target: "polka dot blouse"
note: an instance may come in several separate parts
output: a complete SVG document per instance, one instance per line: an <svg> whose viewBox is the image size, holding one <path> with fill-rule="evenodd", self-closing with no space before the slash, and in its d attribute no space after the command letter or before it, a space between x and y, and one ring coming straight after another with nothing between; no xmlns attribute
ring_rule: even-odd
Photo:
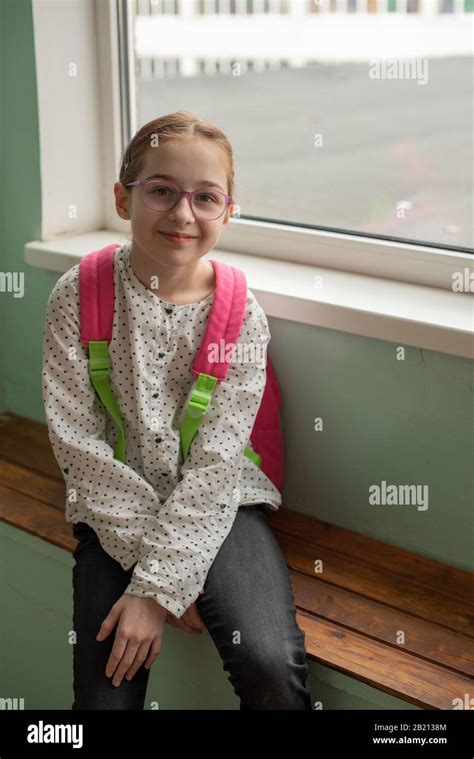
<svg viewBox="0 0 474 759"><path fill-rule="evenodd" d="M242 451L251 446L250 435L263 394L266 376L263 360L249 363L247 351L237 348L226 379L216 385L208 412L199 427L184 464L180 464L180 428L185 405L195 380L190 368L204 333L214 294L198 302L179 306L161 299L137 278L131 266L131 242L115 249L115 298L113 336L110 346L111 367L110 382L125 424L127 440L126 464L112 458L118 430L95 393L88 376L88 350L80 341L79 304L79 263L60 277L49 297L43 335L43 399L51 445L66 482L66 521L85 522L94 529L104 550L126 570L136 564L126 593L151 597L178 617L196 600L219 549L229 533L239 507L262 502L275 511L281 506L281 494L269 479ZM267 318L252 292L248 288L245 316L238 343L256 345L255 356L264 356L270 337Z"/></svg>

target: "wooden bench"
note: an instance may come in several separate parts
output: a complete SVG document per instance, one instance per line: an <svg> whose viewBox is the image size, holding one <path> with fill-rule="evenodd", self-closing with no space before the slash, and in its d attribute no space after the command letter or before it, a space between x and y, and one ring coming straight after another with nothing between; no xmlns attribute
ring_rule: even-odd
<svg viewBox="0 0 474 759"><path fill-rule="evenodd" d="M474 696L474 575L468 572L281 507L280 512L268 512L268 520L282 548L290 571L299 625L304 631L308 658L425 709L453 709L453 699L468 700ZM53 456L45 426L11 414L0 417L0 518L7 523L71 552L76 544L71 525L64 520L65 487L61 472ZM315 573L315 564L322 560L323 573ZM404 643L397 642L400 631L404 634Z"/></svg>

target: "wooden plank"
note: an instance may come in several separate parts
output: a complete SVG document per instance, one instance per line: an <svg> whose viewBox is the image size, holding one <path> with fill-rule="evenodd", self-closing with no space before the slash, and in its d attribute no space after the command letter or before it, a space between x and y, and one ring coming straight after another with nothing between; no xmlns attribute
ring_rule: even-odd
<svg viewBox="0 0 474 759"><path fill-rule="evenodd" d="M474 639L444 627L408 614L402 609L395 609L314 578L290 571L295 603L299 609L360 633L400 650L417 655L465 675L474 676ZM403 631L405 638L403 645L396 642L399 631Z"/></svg>
<svg viewBox="0 0 474 759"><path fill-rule="evenodd" d="M465 694L472 693L472 679L458 674L418 657L398 650L362 635L301 611L297 611L297 623L305 634L305 645L309 658L368 684L389 694L406 700L424 709L453 709L453 699L464 699Z"/></svg>
<svg viewBox="0 0 474 759"><path fill-rule="evenodd" d="M0 415L0 457L7 460L33 470L59 479L63 479L61 471L54 457L49 439L47 427L43 424L8 413Z"/></svg>
<svg viewBox="0 0 474 759"><path fill-rule="evenodd" d="M303 537L308 545L320 546L349 557L378 570L385 570L404 579L406 582L429 591L433 588L442 588L446 595L460 599L474 609L474 573L444 563L397 546L392 545L358 533L285 508L281 508L277 512L268 510L268 521L272 528L296 537Z"/></svg>
<svg viewBox="0 0 474 759"><path fill-rule="evenodd" d="M72 552L77 542L72 533L72 523L66 522L64 512L52 507L41 503L34 499L0 485L0 519L9 524L41 538L59 547Z"/></svg>
<svg viewBox="0 0 474 759"><path fill-rule="evenodd" d="M34 498L44 504L63 511L65 510L65 499L66 497L64 480L60 480L47 476L41 474L6 460L0 458L0 481L3 486L28 496Z"/></svg>
<svg viewBox="0 0 474 759"><path fill-rule="evenodd" d="M355 561L348 557L310 544L305 540L275 531L275 536L282 550L289 568L315 578L314 565L318 560L323 562L323 573L318 575L324 581L395 608L401 608L414 615L458 631L465 634L472 634L472 609L457 598L444 594L440 588L433 588L427 593L414 585L406 583L404 579L398 576Z"/></svg>

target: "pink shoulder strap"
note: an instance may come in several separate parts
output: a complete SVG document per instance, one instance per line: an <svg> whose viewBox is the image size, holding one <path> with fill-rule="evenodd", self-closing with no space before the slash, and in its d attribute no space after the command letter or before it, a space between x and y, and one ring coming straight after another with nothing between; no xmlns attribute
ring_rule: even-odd
<svg viewBox="0 0 474 759"><path fill-rule="evenodd" d="M111 340L112 336L114 309L114 254L117 244L113 244L84 256L80 262L79 277L80 303L80 324L81 342L88 345L89 341Z"/></svg>
<svg viewBox="0 0 474 759"><path fill-rule="evenodd" d="M226 378L231 358L230 351L220 349L222 338L224 342L224 347L236 343L240 333L245 313L247 293L247 287L245 275L241 270L224 263L214 260L210 260L215 269L216 279L216 290L207 323L205 332L195 358L192 369L196 379L200 373L216 376L219 382ZM211 344L219 345L219 354L223 357L223 362L211 362L208 357Z"/></svg>

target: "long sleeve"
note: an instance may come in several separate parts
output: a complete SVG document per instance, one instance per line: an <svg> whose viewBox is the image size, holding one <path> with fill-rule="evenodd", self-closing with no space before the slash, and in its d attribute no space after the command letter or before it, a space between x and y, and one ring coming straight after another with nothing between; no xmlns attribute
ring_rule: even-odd
<svg viewBox="0 0 474 759"><path fill-rule="evenodd" d="M149 522L154 523L154 514L159 510L161 502L153 487L133 469L113 458L113 449L105 440L106 413L90 382L87 350L80 340L78 285L78 266L74 266L59 279L49 297L43 335L43 400L51 445L66 482L66 515L70 521L79 521L78 516L95 530L104 549L127 570L138 560L141 535L149 529Z"/></svg>
<svg viewBox="0 0 474 759"><path fill-rule="evenodd" d="M143 535L140 544L140 556L126 593L152 597L179 618L196 599L203 588L207 574L221 546L231 529L239 506L239 484L244 454L262 398L266 380L265 359L270 335L265 314L252 294L248 298L244 320L234 357L230 364L226 380L216 384L210 405L191 445L189 454L181 469L181 478L161 508L158 516Z"/></svg>

